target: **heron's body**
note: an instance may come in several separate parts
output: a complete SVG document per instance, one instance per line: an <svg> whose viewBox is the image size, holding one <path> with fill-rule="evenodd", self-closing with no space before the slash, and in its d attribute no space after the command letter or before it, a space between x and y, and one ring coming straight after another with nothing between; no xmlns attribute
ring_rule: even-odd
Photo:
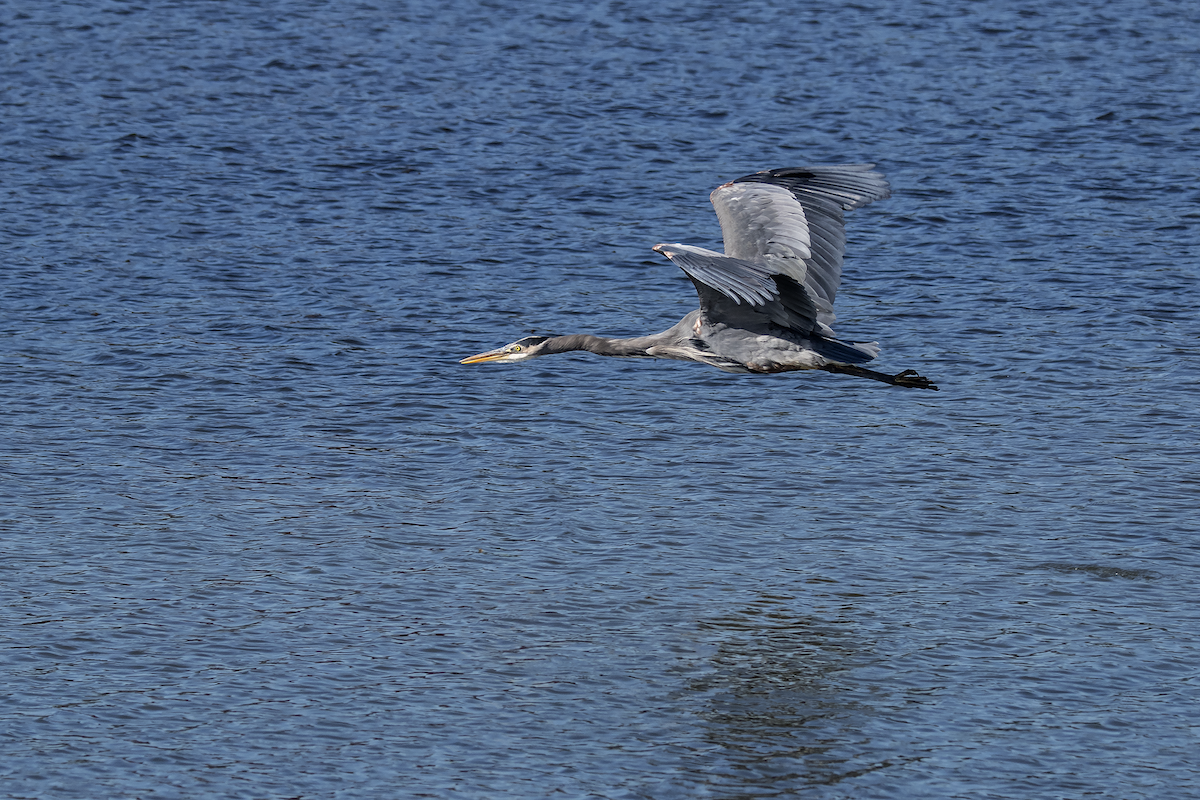
<svg viewBox="0 0 1200 800"><path fill-rule="evenodd" d="M931 382L908 369L893 376L857 366L878 356L877 344L838 340L832 332L833 302L840 280L845 241L843 212L890 196L887 180L870 165L841 165L770 170L749 175L718 187L710 196L722 228L725 253L682 244L659 244L653 248L682 268L696 287L701 307L661 334L623 339L609 339L583 334L553 337L528 337L501 348L464 359L462 363L513 362L545 354L583 350L606 356L668 358L701 362L729 372L762 373L817 369L869 378L898 386L937 389Z"/></svg>

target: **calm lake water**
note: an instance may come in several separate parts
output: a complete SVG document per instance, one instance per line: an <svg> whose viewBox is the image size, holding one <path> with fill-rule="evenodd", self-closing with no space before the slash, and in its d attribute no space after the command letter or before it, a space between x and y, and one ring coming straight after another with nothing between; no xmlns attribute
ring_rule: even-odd
<svg viewBox="0 0 1200 800"><path fill-rule="evenodd" d="M16 2L0 6L0 597L0 795L11 798L1118 798L1188 798L1200 794L1200 316L1200 7L1183 0L864 2L266 2ZM649 248L661 240L720 246L708 190L758 168L877 161L895 196L851 214L838 332L883 344L878 370L918 369L942 387L932 394L822 373L737 377L692 364L561 355L516 367L459 366L457 359L535 333L641 334L666 329L696 304L689 280Z"/></svg>

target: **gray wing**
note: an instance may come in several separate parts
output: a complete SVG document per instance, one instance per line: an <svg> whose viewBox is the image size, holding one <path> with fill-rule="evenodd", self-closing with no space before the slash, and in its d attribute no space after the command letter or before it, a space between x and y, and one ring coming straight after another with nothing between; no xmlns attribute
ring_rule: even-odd
<svg viewBox="0 0 1200 800"><path fill-rule="evenodd" d="M826 335L833 335L824 318L833 319L831 307L823 301L815 301L802 285L765 264L732 257L702 248L679 244L659 244L653 248L668 258L691 278L696 288L701 308L710 319L748 328L768 321L805 334L817 330Z"/></svg>
<svg viewBox="0 0 1200 800"><path fill-rule="evenodd" d="M719 187L710 197L720 221L727 255L769 264L779 272L802 284L814 297L832 305L839 285L846 242L843 212L890 196L889 185L882 174L873 170L873 164L856 164L775 169L748 175Z"/></svg>
<svg viewBox="0 0 1200 800"><path fill-rule="evenodd" d="M680 266L698 285L702 284L739 303L762 306L762 312L774 322L806 332L819 328L828 330L834 319L832 306L840 280L845 241L843 212L890 196L887 180L869 164L774 169L748 175L719 187L710 196L724 234L725 254L680 244L659 245L654 248ZM700 290L701 302L713 300Z"/></svg>

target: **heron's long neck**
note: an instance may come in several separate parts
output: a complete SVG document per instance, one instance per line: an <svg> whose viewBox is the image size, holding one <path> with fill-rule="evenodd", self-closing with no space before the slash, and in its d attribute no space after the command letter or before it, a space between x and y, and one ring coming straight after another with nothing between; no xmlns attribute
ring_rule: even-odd
<svg viewBox="0 0 1200 800"><path fill-rule="evenodd" d="M612 339L585 334L573 334L564 336L554 337L546 341L542 349L542 354L558 353L574 351L588 351L599 355L621 357L647 357L646 349L653 344L653 337L641 337L626 339Z"/></svg>

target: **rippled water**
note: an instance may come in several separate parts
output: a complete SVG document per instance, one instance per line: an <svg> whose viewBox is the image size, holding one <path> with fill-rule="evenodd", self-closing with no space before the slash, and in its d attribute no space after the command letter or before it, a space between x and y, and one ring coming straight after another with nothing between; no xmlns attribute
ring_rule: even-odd
<svg viewBox="0 0 1200 800"><path fill-rule="evenodd" d="M0 235L3 245L0 430L3 630L0 777L6 797L1170 798L1197 794L1200 533L1198 287L1200 16L1189 2L779 4L775 3L126 3L10 3L0 26ZM661 240L716 246L720 235L705 196L717 182L768 166L874 160L893 182L894 198L853 213L838 332L883 343L879 369L916 368L941 384L941 393L906 392L833 375L732 376L695 365L562 355L512 369L458 366L457 359L533 332L632 335L665 329L695 304L689 282L648 248Z"/></svg>

